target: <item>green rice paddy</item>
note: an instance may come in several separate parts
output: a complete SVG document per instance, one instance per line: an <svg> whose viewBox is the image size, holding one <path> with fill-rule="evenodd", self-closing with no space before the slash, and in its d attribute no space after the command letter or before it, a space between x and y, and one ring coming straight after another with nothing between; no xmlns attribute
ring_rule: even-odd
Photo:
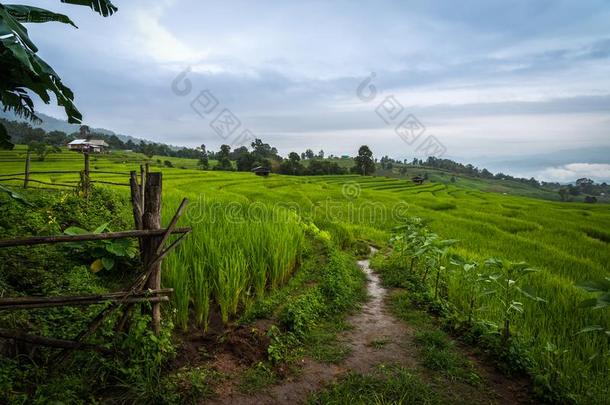
<svg viewBox="0 0 610 405"><path fill-rule="evenodd" d="M549 366L559 371L557 381L580 401L601 403L608 400L608 358L598 354L610 351L609 338L601 334L575 334L587 325L602 325L610 329L608 313L578 307L578 303L589 296L574 285L580 281L608 277L610 273L610 206L578 203L563 203L466 189L457 184L425 183L419 187L408 181L378 177L340 176L296 177L273 175L266 179L252 174L195 170L194 161L175 162L174 168L157 166L153 157L151 170L163 171L164 220L168 221L184 196L192 202L180 224L193 226L193 232L177 252L165 261L164 284L177 290L172 302L177 325L185 329L191 321L206 327L211 307L218 305L224 322L234 319L253 299L286 282L301 260L303 242L310 224L315 224L337 241L361 239L379 245L385 244L392 228L408 215L429 219L429 228L444 238L459 239L452 252L473 260L497 257L515 262L523 261L540 270L529 278L529 288L547 303L531 303L515 325L517 337L529 346L542 375ZM92 170L129 172L138 168L141 156L133 154L95 156L91 163ZM82 170L82 155L66 152L49 156L45 162L32 161L31 170ZM23 172L24 148L0 152L0 174ZM77 183L77 174L32 175L33 179L59 183ZM448 297L458 306L463 305L459 282L449 276ZM127 176L93 173L93 179L127 183ZM497 307L489 306L485 310L485 319L499 323L503 316ZM558 348L557 355L549 355L548 344ZM1 184L21 185L19 180ZM115 187L127 193L127 187Z"/></svg>

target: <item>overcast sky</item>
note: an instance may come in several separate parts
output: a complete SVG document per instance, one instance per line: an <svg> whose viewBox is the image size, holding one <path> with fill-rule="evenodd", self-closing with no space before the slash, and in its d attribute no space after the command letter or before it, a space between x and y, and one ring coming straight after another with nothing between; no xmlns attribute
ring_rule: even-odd
<svg viewBox="0 0 610 405"><path fill-rule="evenodd" d="M52 65L76 94L76 103L89 125L155 141L192 146L204 143L215 150L221 143L239 144L244 129L272 144L283 153L311 148L338 155L354 153L360 144L367 143L378 157L411 158L431 134L441 143L444 156L505 169L499 162L514 162L508 171L566 182L583 173L597 179L610 179L610 156L600 158L594 151L610 150L610 2L602 0L556 1L467 1L278 1L114 0L120 11L105 19L85 8L41 0L28 3L69 14L80 28L54 23L29 26L30 35L40 48L39 54ZM524 167L515 161L528 155L547 156L565 150L589 150L570 160L570 153L546 167ZM422 136L402 139L394 129L410 113L426 128ZM225 127L219 136L209 124L227 108L241 124L230 135ZM62 112L53 106L41 106L41 111L63 119Z"/></svg>

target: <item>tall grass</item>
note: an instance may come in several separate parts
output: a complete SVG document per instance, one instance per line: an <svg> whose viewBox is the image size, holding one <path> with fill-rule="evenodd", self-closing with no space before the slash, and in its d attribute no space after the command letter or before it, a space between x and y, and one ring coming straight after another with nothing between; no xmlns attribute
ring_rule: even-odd
<svg viewBox="0 0 610 405"><path fill-rule="evenodd" d="M208 324L211 305L217 305L223 322L227 322L256 298L264 295L267 290L276 288L285 283L300 261L304 230L299 218L292 212L275 207L257 206L255 215L246 209L238 210L221 201L199 202L197 221L190 223L193 229L192 233L172 257L165 262L164 285L175 289L173 300L177 325L186 329L190 318L205 329ZM169 212L176 206L170 203Z"/></svg>

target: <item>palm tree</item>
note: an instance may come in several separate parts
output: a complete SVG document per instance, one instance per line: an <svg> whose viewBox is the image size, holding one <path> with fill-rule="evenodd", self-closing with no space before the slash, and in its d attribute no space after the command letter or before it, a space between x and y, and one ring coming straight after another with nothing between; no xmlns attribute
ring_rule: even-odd
<svg viewBox="0 0 610 405"><path fill-rule="evenodd" d="M59 106L63 107L70 123L81 123L82 115L73 103L74 95L70 89L63 84L58 74L42 59L37 54L38 48L31 40L23 23L40 23L52 21L59 22L76 26L68 16L40 8L24 5L10 5L0 3L0 101L5 111L9 110L32 121L39 121L34 109L34 104L28 91L35 93L45 103L50 103L50 93L55 95ZM75 5L88 6L98 13L105 17L111 15L118 10L109 0L61 0L61 2ZM13 147L5 127L0 123L0 148L9 149Z"/></svg>

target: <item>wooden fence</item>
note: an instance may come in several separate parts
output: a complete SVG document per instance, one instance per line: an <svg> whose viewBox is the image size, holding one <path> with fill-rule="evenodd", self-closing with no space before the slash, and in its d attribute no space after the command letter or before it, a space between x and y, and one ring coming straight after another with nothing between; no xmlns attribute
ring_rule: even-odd
<svg viewBox="0 0 610 405"><path fill-rule="evenodd" d="M129 176L131 172L90 170L90 154L85 152L83 155L83 170L31 171L31 153L28 149L25 161L24 172L3 174L0 174L0 182L17 181L22 182L24 188L31 187L30 183L40 184L44 186L51 186L54 188L67 188L78 189L84 193L84 195L89 195L91 184L103 184L129 187L130 183L121 183L103 180L92 179L92 174L101 174L122 175ZM48 175L50 174L75 174L79 176L78 179L71 182L61 183L44 181L31 178L32 175ZM148 162L145 166L148 171ZM36 187L39 188L46 188L44 187Z"/></svg>
<svg viewBox="0 0 610 405"><path fill-rule="evenodd" d="M81 296L25 297L0 297L0 311L23 310L63 306L78 306L108 303L90 322L87 328L72 339L59 339L29 334L25 331L0 328L0 338L63 349L56 360L64 360L71 351L78 349L96 350L106 353L107 349L86 343L86 339L94 333L108 316L118 310L123 310L115 327L116 330L123 331L127 329L132 310L136 304L146 302L151 304L152 330L158 334L160 330L161 320L161 303L169 301L169 295L174 291L161 288L161 271L163 259L180 244L191 231L190 227L178 228L176 226L188 202L185 197L166 228L161 228L162 173L148 173L147 168L142 166L140 174L140 183L136 171L130 171L131 198L135 225L135 230L94 234L72 235L36 236L5 240L0 240L0 248L76 242L82 242L130 238L137 238L139 242L140 258L142 266L141 272L129 288L123 291L104 294ZM170 242L170 235L179 235L176 239Z"/></svg>

